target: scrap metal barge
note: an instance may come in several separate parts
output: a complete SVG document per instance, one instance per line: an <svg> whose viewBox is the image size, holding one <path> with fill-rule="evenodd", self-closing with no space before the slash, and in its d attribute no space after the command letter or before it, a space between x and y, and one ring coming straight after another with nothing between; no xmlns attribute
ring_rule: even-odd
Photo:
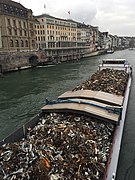
<svg viewBox="0 0 135 180"><path fill-rule="evenodd" d="M58 180L58 179L67 180L73 179L76 180L89 179L93 180L100 179L106 180L115 179L116 175L122 137L128 102L128 99L131 87L132 73L132 68L126 60L120 59L109 60L103 60L98 69L88 80L77 86L71 91L66 92L58 97L56 100L50 101L46 99L46 104L42 109L41 113L40 113L16 131L0 142L0 179L35 179Z"/></svg>

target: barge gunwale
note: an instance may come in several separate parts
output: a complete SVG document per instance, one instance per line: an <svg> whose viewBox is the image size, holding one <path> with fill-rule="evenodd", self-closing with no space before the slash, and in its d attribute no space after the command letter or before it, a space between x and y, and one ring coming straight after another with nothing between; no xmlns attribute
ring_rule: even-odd
<svg viewBox="0 0 135 180"><path fill-rule="evenodd" d="M113 140L112 149L111 149L107 164L106 168L106 173L104 175L104 179L102 180L110 180L110 179L114 180L116 177L118 163L119 157L121 146L122 137L123 133L124 126L126 118L126 113L128 104L129 96L131 88L132 77L130 73L129 76L129 77L126 90L125 92L124 99L122 114L120 121L120 124L117 126L116 127Z"/></svg>
<svg viewBox="0 0 135 180"><path fill-rule="evenodd" d="M132 76L132 66L125 60L127 59L104 59L100 65L99 66L99 70L105 69L107 68L119 70L122 70L128 73L129 77L128 76L128 81L125 93L124 94L123 106L120 120L118 125L116 126L112 143L112 147L110 151L106 167L106 170L104 175L103 180L115 180L117 172L117 168L118 164L120 151L121 147L121 144L123 132L126 117L126 113L128 104L129 96L131 88ZM113 62L112 64L110 63ZM116 65L115 63L116 61Z"/></svg>
<svg viewBox="0 0 135 180"><path fill-rule="evenodd" d="M43 115L43 114L42 110L41 112L38 112L40 113L30 119L29 121L19 128L12 133L7 136L7 137L0 141L0 147L6 143L10 143L19 141L21 139L26 137L26 133L28 128L31 127L29 128L34 128L37 124L39 120Z"/></svg>

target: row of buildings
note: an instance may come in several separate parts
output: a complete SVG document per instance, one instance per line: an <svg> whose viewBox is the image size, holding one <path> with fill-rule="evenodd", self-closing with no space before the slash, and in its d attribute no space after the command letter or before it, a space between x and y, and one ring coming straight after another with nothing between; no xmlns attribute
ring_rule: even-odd
<svg viewBox="0 0 135 180"><path fill-rule="evenodd" d="M55 61L58 58L62 58L64 61L64 57L70 59L79 58L85 54L88 54L95 51L102 50L106 50L110 48L115 48L113 49L122 48L126 48L134 45L134 37L119 37L116 35L112 35L107 32L100 32L99 27L95 27L91 25L87 25L84 23L77 22L73 20L69 19L63 19L54 17L47 14L43 14L38 16L33 16L32 10L26 8L19 3L15 2L11 0L0 0L0 52L9 52L20 51L34 51L43 50L48 58L54 58Z"/></svg>

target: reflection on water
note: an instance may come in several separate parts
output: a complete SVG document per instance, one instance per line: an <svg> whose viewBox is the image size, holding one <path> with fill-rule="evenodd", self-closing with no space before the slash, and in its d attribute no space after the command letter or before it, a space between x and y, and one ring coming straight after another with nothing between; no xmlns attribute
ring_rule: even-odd
<svg viewBox="0 0 135 180"><path fill-rule="evenodd" d="M129 62L135 66L135 51L123 50L125 51L118 51L113 54L99 56L80 60L82 61L63 63L65 64L59 64L54 66L42 67L7 74L4 78L0 78L0 140L6 136L19 127L40 111L40 108L45 104L45 98L51 99L55 99L59 95L64 92L73 88L78 84L82 82L88 78L92 74L96 71L100 60L104 58L126 58ZM133 79L132 87L128 109L127 116L126 124L125 125L119 164L118 171L117 179L120 180L126 179L127 180L131 179L131 180L135 179L135 166L134 162L135 154L135 123L134 119L135 115L134 107L135 101L135 91L134 93L135 85ZM133 77L135 77L135 72L133 67Z"/></svg>

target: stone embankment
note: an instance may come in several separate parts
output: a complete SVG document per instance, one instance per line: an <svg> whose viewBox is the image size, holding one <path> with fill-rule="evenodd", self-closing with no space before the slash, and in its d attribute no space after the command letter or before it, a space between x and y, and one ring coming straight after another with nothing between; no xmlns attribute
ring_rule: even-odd
<svg viewBox="0 0 135 180"><path fill-rule="evenodd" d="M3 52L5 53L0 52L0 74L7 72L19 70L29 68L36 66L41 59L43 58L45 59L44 62L46 59L44 57L44 54L40 52L35 52L37 51L33 52L34 51L30 52Z"/></svg>
<svg viewBox="0 0 135 180"><path fill-rule="evenodd" d="M28 52L0 52L0 74L2 74L6 72L15 71L30 68L34 67L38 65L45 65L59 63L67 61L69 61L68 56L67 59L61 60L60 59L54 60L53 57L51 58L46 57L46 55L44 51L30 51ZM104 51L97 51L92 53L86 54L80 57L87 57L100 55L106 52ZM77 57L76 60L78 60ZM75 61L75 58L74 59Z"/></svg>
<svg viewBox="0 0 135 180"><path fill-rule="evenodd" d="M99 50L101 51L90 52L92 53L84 54L83 58L84 56L84 58L87 57L91 57L101 55L106 53L106 51L104 50Z"/></svg>

